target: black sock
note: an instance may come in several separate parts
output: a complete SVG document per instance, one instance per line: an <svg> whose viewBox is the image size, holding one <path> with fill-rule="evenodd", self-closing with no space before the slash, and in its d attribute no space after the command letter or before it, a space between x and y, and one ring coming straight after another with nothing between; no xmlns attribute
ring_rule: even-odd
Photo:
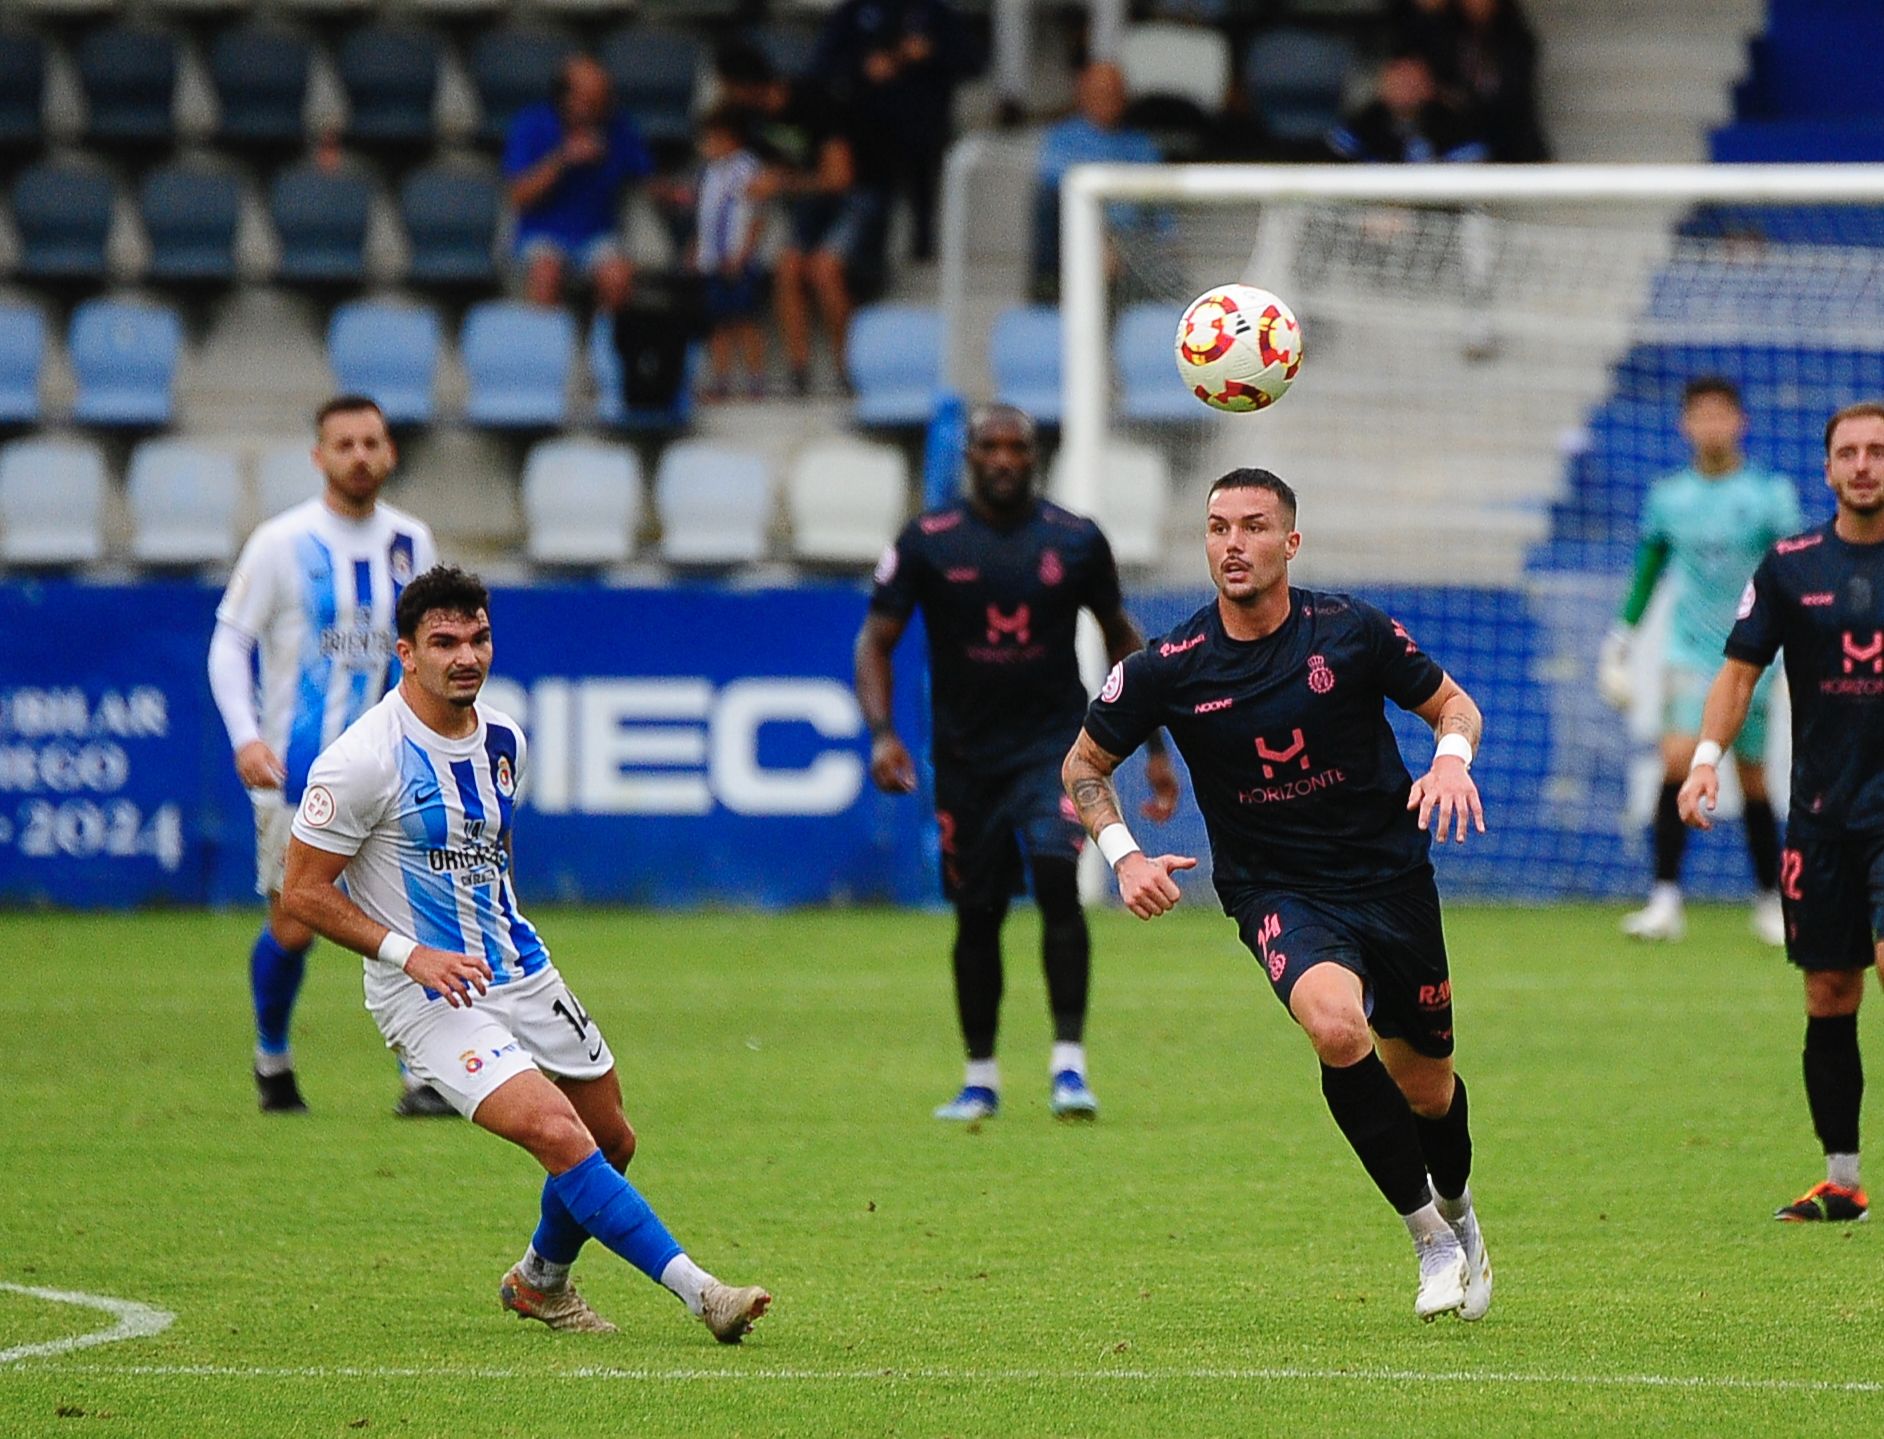
<svg viewBox="0 0 1884 1439"><path fill-rule="evenodd" d="M1779 839L1773 810L1768 800L1746 800L1743 813L1746 842L1757 886L1763 892L1777 889L1779 869Z"/></svg>
<svg viewBox="0 0 1884 1439"><path fill-rule="evenodd" d="M1465 1193L1471 1168L1472 1147L1468 1124L1468 1106L1466 1089L1462 1078L1455 1075L1453 1098L1448 1112L1440 1118L1427 1118L1415 1113L1415 1123L1427 1170L1439 1196L1455 1200Z"/></svg>
<svg viewBox="0 0 1884 1439"><path fill-rule="evenodd" d="M1655 876L1658 882L1675 883L1679 881L1682 861L1688 837L1688 829L1681 819L1677 801L1680 787L1678 783L1665 782L1660 791L1654 824Z"/></svg>
<svg viewBox="0 0 1884 1439"><path fill-rule="evenodd" d="M1043 922L1043 965L1056 1042L1081 1043L1083 1038L1090 983L1090 937L1078 893L1076 862L1060 859L1037 859L1032 866L1033 891Z"/></svg>
<svg viewBox="0 0 1884 1439"><path fill-rule="evenodd" d="M1806 1092L1815 1128L1825 1153L1855 1154L1859 1152L1859 1123L1864 1081L1856 1014L1830 1017L1808 1017L1803 1062Z"/></svg>
<svg viewBox="0 0 1884 1439"><path fill-rule="evenodd" d="M999 1010L1003 992L1003 975L1000 934L1007 907L1003 904L993 908L958 908L953 963L958 1015L969 1060L991 1059L994 1055Z"/></svg>
<svg viewBox="0 0 1884 1439"><path fill-rule="evenodd" d="M1412 1112L1377 1054L1369 1053L1361 1062L1343 1068L1321 1067L1322 1087L1330 1112L1381 1193L1401 1216L1411 1214L1432 1200L1424 1159Z"/></svg>

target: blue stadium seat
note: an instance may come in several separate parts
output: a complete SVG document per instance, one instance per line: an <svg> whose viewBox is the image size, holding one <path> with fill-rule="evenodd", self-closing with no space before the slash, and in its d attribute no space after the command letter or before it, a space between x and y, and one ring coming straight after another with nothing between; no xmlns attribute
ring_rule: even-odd
<svg viewBox="0 0 1884 1439"><path fill-rule="evenodd" d="M0 562L24 566L71 566L99 560L103 553L102 515L106 490L105 463L97 445L89 441L25 439L0 447Z"/></svg>
<svg viewBox="0 0 1884 1439"><path fill-rule="evenodd" d="M631 113L644 138L651 143L669 145L685 141L692 132L692 113L699 72L704 58L704 43L690 35L649 25L629 25L612 33L604 43L599 58L612 77L617 101Z"/></svg>
<svg viewBox="0 0 1884 1439"><path fill-rule="evenodd" d="M97 171L60 162L35 165L21 174L13 190L13 217L22 241L18 272L22 279L45 281L101 281L107 273L106 246L112 220L113 184L109 177Z"/></svg>
<svg viewBox="0 0 1884 1439"><path fill-rule="evenodd" d="M997 401L1017 406L1042 424L1057 425L1062 417L1063 338L1060 311L1055 307L1040 305L1009 308L996 317L991 337L989 360Z"/></svg>
<svg viewBox="0 0 1884 1439"><path fill-rule="evenodd" d="M159 282L228 282L236 278L235 245L241 202L240 185L233 175L220 171L181 165L158 169L145 178L140 195L141 218L152 248L148 277Z"/></svg>
<svg viewBox="0 0 1884 1439"><path fill-rule="evenodd" d="M434 392L441 341L439 316L430 309L362 300L337 307L330 322L327 338L328 359L339 391L367 395L378 403L390 425L430 424L435 414Z"/></svg>
<svg viewBox="0 0 1884 1439"><path fill-rule="evenodd" d="M1281 26L1255 36L1244 54L1243 83L1268 134L1279 140L1301 143L1320 139L1340 116L1345 82L1358 61L1354 43L1343 36L1323 31Z"/></svg>
<svg viewBox="0 0 1884 1439"><path fill-rule="evenodd" d="M599 314L590 328L585 356L596 391L596 419L605 426L630 432L661 433L684 430L692 423L701 353L699 345L689 347L683 377L671 404L664 406L629 406L625 404L620 358L614 342L613 317Z"/></svg>
<svg viewBox="0 0 1884 1439"><path fill-rule="evenodd" d="M518 28L488 30L472 47L470 69L482 112L476 138L487 146L501 146L516 112L525 106L549 98L554 83L566 59L577 50L573 40L550 31Z"/></svg>
<svg viewBox="0 0 1884 1439"><path fill-rule="evenodd" d="M845 364L856 390L852 421L863 426L923 426L929 422L942 391L944 328L940 314L931 307L902 304L882 304L863 307L854 314L847 339Z"/></svg>
<svg viewBox="0 0 1884 1439"><path fill-rule="evenodd" d="M81 304L73 314L67 346L77 385L73 416L81 423L105 426L145 427L167 425L172 417L174 380L182 343L182 326L176 312L166 307L108 299L94 299Z"/></svg>
<svg viewBox="0 0 1884 1439"><path fill-rule="evenodd" d="M494 428L527 429L561 426L568 416L568 384L576 347L573 319L566 311L507 301L489 301L473 306L465 318L460 347L469 385L466 415L473 424Z"/></svg>
<svg viewBox="0 0 1884 1439"><path fill-rule="evenodd" d="M164 439L142 442L133 453L127 477L126 498L133 525L131 555L142 564L163 567L190 567L230 563L236 552L235 522L240 490L239 471L233 456L180 440Z"/></svg>
<svg viewBox="0 0 1884 1439"><path fill-rule="evenodd" d="M1182 306L1148 302L1131 306L1120 315L1112 337L1113 362L1121 387L1120 414L1127 420L1151 423L1200 421L1210 414L1184 387L1175 371L1174 342Z"/></svg>
<svg viewBox="0 0 1884 1439"><path fill-rule="evenodd" d="M39 386L45 350L45 322L39 309L29 305L11 303L0 306L0 425L12 426L36 423L41 413Z"/></svg>
<svg viewBox="0 0 1884 1439"><path fill-rule="evenodd" d="M281 242L280 279L302 283L357 283L365 278L364 254L371 200L369 183L358 175L345 173L330 175L304 165L278 176L271 189L270 210Z"/></svg>
<svg viewBox="0 0 1884 1439"><path fill-rule="evenodd" d="M401 186L400 209L412 250L407 278L416 285L494 288L499 280L494 248L501 215L501 199L497 183L485 173L458 166L434 165L412 172Z"/></svg>
<svg viewBox="0 0 1884 1439"><path fill-rule="evenodd" d="M88 34L78 45L76 56L88 112L87 138L103 146L152 147L168 144L175 136L173 111L180 52L175 38L161 31L136 25L112 25Z"/></svg>
<svg viewBox="0 0 1884 1439"><path fill-rule="evenodd" d="M0 33L0 154L17 155L37 150L44 140L42 113L45 84L46 60L44 43L34 34Z"/></svg>
<svg viewBox="0 0 1884 1439"><path fill-rule="evenodd" d="M358 144L393 147L421 147L429 145L433 136L433 112L442 61L442 44L436 35L412 27L371 25L350 30L341 42L336 64L350 106L348 136Z"/></svg>
<svg viewBox="0 0 1884 1439"><path fill-rule="evenodd" d="M282 149L296 147L304 137L303 114L313 56L312 44L291 31L261 24L244 24L220 32L211 45L209 68L220 108L219 141L228 146Z"/></svg>

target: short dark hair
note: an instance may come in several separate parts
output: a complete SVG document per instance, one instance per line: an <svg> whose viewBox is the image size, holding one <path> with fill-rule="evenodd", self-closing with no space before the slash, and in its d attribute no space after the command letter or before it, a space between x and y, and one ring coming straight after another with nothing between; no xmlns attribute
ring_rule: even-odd
<svg viewBox="0 0 1884 1439"><path fill-rule="evenodd" d="M327 418L337 414L358 412L370 410L379 415L384 422L385 416L377 402L370 397L362 394L347 393L335 396L323 404L317 411L315 417L316 431L318 435Z"/></svg>
<svg viewBox="0 0 1884 1439"><path fill-rule="evenodd" d="M1713 374L1696 377L1688 381L1683 388L1682 405L1684 409L1698 399L1709 396L1716 396L1726 399L1737 408L1745 410L1741 392L1737 384L1724 376Z"/></svg>
<svg viewBox="0 0 1884 1439"><path fill-rule="evenodd" d="M455 566L438 565L413 579L400 594L396 610L396 625L399 638L415 641L418 627L427 614L437 611L464 618L474 618L481 612L489 614L489 593L480 578Z"/></svg>
<svg viewBox="0 0 1884 1439"><path fill-rule="evenodd" d="M1293 524L1298 512L1297 496L1292 487L1271 471L1255 467L1242 467L1230 471L1219 477L1211 486L1207 496L1207 501L1221 491L1235 489L1254 489L1265 490L1275 495Z"/></svg>
<svg viewBox="0 0 1884 1439"><path fill-rule="evenodd" d="M714 73L722 83L743 86L770 84L777 79L777 71L763 51L751 43L737 40L726 43L717 49L714 59Z"/></svg>
<svg viewBox="0 0 1884 1439"><path fill-rule="evenodd" d="M1884 419L1884 402L1872 401L1862 401L1842 407L1831 416L1826 425L1824 435L1825 452L1829 458L1831 451L1831 442L1836 429L1840 424L1849 419L1868 418Z"/></svg>

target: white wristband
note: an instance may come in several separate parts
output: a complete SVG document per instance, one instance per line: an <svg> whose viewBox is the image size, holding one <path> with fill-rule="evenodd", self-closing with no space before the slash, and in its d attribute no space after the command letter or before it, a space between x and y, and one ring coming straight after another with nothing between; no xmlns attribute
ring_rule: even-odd
<svg viewBox="0 0 1884 1439"><path fill-rule="evenodd" d="M1097 847L1109 866L1116 867L1119 861L1127 855L1140 852L1140 847L1125 824L1121 822L1114 822L1101 829L1096 838Z"/></svg>
<svg viewBox="0 0 1884 1439"><path fill-rule="evenodd" d="M1723 747L1720 743L1710 740L1701 740L1696 746L1689 773L1700 766L1717 767L1723 755Z"/></svg>
<svg viewBox="0 0 1884 1439"><path fill-rule="evenodd" d="M390 929L379 946L377 954L379 959L403 968L406 962L418 947L417 941Z"/></svg>
<svg viewBox="0 0 1884 1439"><path fill-rule="evenodd" d="M1473 747L1463 734L1453 732L1445 735L1437 743L1434 753L1434 760L1444 756L1452 756L1461 759L1469 769L1474 757Z"/></svg>

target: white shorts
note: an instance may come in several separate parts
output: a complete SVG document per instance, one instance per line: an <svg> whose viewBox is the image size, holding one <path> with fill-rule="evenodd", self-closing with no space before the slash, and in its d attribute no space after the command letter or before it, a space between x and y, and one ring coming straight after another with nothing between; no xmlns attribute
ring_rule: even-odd
<svg viewBox="0 0 1884 1439"><path fill-rule="evenodd" d="M602 1077L614 1067L614 1057L599 1029L567 987L553 964L531 976L492 988L468 1008L451 1006L445 999L428 1000L422 987L409 983L385 1003L366 1006L387 1043L415 1076L437 1089L463 1116L470 1119L481 1102L507 1080L534 1067L554 1078L588 1080Z"/></svg>
<svg viewBox="0 0 1884 1439"><path fill-rule="evenodd" d="M282 892L285 876L285 858L297 807L287 804L280 790L250 790L249 795L254 813L256 840L256 893L266 900Z"/></svg>

